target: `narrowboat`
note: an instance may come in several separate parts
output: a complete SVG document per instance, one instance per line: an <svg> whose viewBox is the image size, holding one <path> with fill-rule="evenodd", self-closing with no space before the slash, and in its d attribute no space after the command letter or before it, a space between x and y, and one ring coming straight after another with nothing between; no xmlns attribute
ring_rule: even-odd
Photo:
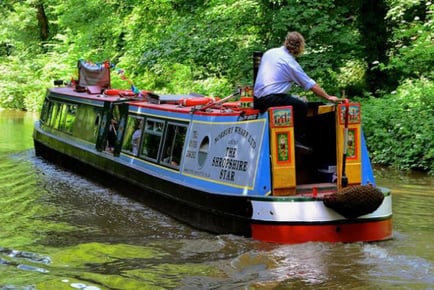
<svg viewBox="0 0 434 290"><path fill-rule="evenodd" d="M311 145L311 150L306 151L295 143L292 107L274 107L262 113L253 108L251 86L239 87L232 95L218 99L192 93L171 95L145 91L112 89L110 82L110 64L96 64L78 61L78 78L66 84L61 81L47 91L39 121L35 123L33 136L36 155L51 160L73 159L73 167L86 166L90 175L93 169L135 186L137 196L144 196L150 206L197 229L217 234L235 234L266 242L287 243L300 243L312 241L331 242L364 242L392 239L392 199L390 190L376 185L361 125L361 104L344 100L339 105L316 102L309 103L307 139Z"/></svg>

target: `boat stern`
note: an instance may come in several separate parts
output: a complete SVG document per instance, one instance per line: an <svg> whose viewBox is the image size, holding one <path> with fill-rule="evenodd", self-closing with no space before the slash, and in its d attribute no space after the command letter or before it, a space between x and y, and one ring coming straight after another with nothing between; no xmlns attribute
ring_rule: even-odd
<svg viewBox="0 0 434 290"><path fill-rule="evenodd" d="M252 209L253 207L251 230L253 239L268 242L283 243L290 244L307 242L311 241L316 242L366 242L379 241L391 239L393 235L392 228L392 196L389 190L381 188L381 191L384 197L379 207L373 212L354 218L347 218L330 208L324 204L324 198L320 196L315 198L307 196L289 197L278 197L267 199L260 199L252 201Z"/></svg>

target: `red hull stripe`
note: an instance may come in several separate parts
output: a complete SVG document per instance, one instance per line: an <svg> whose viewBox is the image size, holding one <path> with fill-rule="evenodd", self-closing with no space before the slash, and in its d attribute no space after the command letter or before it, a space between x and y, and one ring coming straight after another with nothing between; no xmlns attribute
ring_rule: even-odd
<svg viewBox="0 0 434 290"><path fill-rule="evenodd" d="M383 220L360 222L337 224L332 224L320 225L322 224L311 225L307 224L301 225L252 224L251 226L252 232L252 238L260 241L292 244L312 241L331 242L341 242L378 241L392 238L392 219L390 218Z"/></svg>

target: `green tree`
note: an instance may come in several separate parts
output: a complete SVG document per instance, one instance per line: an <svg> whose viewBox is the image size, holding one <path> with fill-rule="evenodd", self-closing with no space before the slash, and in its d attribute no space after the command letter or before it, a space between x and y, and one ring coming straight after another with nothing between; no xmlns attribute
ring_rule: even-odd
<svg viewBox="0 0 434 290"><path fill-rule="evenodd" d="M433 172L429 139L432 140L432 86L434 54L433 37L434 10L432 2L425 0L328 0L320 1L298 0L136 0L114 1L91 0L87 1L35 0L10 0L0 2L0 107L39 110L46 88L56 79L68 80L76 75L76 65L79 58L99 62L110 60L115 66L111 81L114 87L126 88L130 85L116 74L122 69L138 88L160 92L181 93L195 92L210 95L227 95L238 86L253 84L252 53L281 45L288 31L298 30L306 37L307 52L299 60L309 75L334 95L345 90L347 96L380 96L375 102L369 98L362 99L364 105L366 133L375 161L384 164L397 164L401 168L420 168ZM403 145L396 140L406 139Z"/></svg>
<svg viewBox="0 0 434 290"><path fill-rule="evenodd" d="M407 78L415 78L426 77L432 80L433 76L434 58L434 6L433 2L415 0L409 1L405 0L389 0L391 7L387 15L387 19L394 24L393 26L392 37L388 40L393 44L389 52L390 58L389 63L382 63L380 66L386 73L393 74L396 79L400 81Z"/></svg>

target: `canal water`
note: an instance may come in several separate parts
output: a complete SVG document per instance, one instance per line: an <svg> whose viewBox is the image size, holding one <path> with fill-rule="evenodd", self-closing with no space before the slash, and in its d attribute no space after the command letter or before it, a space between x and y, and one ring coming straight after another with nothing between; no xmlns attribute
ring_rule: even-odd
<svg viewBox="0 0 434 290"><path fill-rule="evenodd" d="M434 178L421 174L412 174L388 170L376 169L377 183L391 188L393 193L394 219L394 239L384 242L343 244L321 243L308 243L297 245L281 245L264 243L233 235L213 235L190 228L151 209L125 194L119 189L114 190L87 177L79 176L34 156L31 134L36 114L0 110L0 289L185 289L434 289Z"/></svg>

